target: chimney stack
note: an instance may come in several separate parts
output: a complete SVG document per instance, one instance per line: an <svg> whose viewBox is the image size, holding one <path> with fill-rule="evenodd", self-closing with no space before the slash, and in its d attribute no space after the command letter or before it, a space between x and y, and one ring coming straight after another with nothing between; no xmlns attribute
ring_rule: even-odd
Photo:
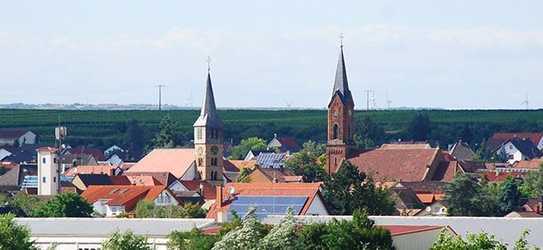
<svg viewBox="0 0 543 250"><path fill-rule="evenodd" d="M221 209L223 204L223 187L219 185L217 186L216 187L216 207L219 209Z"/></svg>

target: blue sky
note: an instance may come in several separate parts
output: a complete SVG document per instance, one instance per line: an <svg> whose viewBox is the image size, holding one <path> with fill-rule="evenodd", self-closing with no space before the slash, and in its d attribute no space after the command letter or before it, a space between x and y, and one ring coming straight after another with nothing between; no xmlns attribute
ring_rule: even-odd
<svg viewBox="0 0 543 250"><path fill-rule="evenodd" d="M359 109L366 104L364 91L371 88L375 93L375 105L380 108L386 107L387 95L393 107L490 108L519 108L528 94L531 109L543 107L543 76L542 72L543 60L543 1L462 1L265 1L75 1L18 1L2 1L0 12L0 103L24 102L29 103L155 103L157 83L166 84L164 99L167 104L200 106L205 80L207 55L212 57L212 72L217 106L222 107L324 107L328 102L338 54L338 35L343 33L350 86Z"/></svg>

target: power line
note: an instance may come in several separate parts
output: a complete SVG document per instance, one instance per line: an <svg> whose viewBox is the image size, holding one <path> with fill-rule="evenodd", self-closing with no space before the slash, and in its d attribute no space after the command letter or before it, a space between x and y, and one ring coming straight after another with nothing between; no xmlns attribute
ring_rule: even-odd
<svg viewBox="0 0 543 250"><path fill-rule="evenodd" d="M156 86L158 89L158 110L161 111L162 109L162 88L166 87L166 85L160 84L156 85Z"/></svg>

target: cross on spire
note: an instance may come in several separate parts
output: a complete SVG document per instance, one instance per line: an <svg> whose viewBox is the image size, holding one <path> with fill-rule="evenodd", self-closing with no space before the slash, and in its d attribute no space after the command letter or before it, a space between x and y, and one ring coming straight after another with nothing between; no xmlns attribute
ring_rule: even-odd
<svg viewBox="0 0 543 250"><path fill-rule="evenodd" d="M343 47L344 33L340 33L339 37L340 41L340 46Z"/></svg>
<svg viewBox="0 0 543 250"><path fill-rule="evenodd" d="M207 63L208 74L210 72L211 64L211 58L212 57L208 56L206 61Z"/></svg>

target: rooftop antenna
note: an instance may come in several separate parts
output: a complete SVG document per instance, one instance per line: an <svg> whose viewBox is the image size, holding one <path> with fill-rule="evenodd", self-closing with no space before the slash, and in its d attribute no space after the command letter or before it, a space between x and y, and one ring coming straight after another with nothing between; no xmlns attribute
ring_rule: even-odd
<svg viewBox="0 0 543 250"><path fill-rule="evenodd" d="M529 101L528 94L526 94L525 99L525 100L520 104L525 105L525 109L528 110L529 108Z"/></svg>
<svg viewBox="0 0 543 250"><path fill-rule="evenodd" d="M158 110L161 111L162 109L162 88L166 87L166 85L160 84L156 85L156 86L158 89Z"/></svg>
<svg viewBox="0 0 543 250"><path fill-rule="evenodd" d="M207 63L207 69L208 73L210 73L211 65L211 58L212 57L208 56L206 61Z"/></svg>

